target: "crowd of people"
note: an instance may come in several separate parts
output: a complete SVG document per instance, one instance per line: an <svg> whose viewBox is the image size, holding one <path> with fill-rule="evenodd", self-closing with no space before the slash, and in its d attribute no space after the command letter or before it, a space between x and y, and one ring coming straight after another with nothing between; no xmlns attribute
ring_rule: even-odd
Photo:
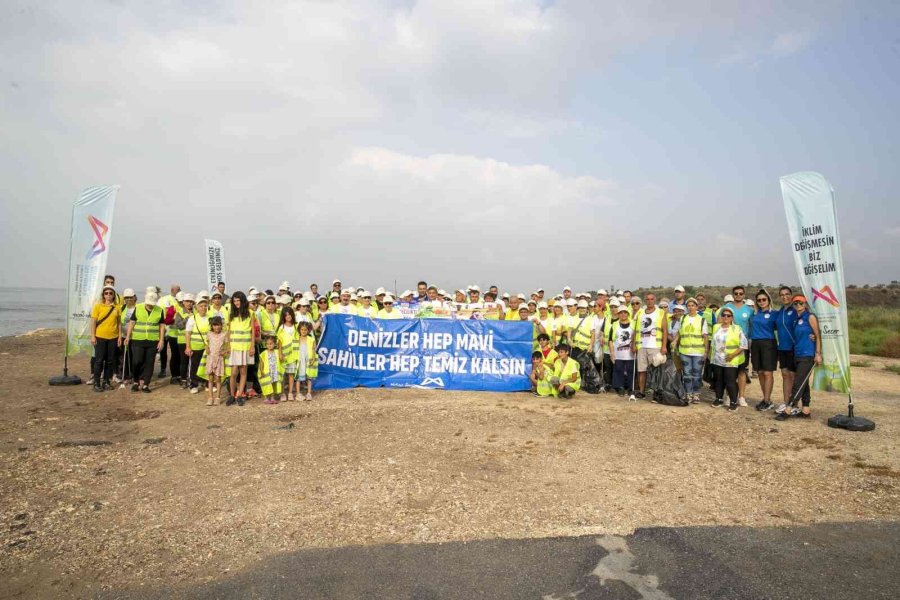
<svg viewBox="0 0 900 600"><path fill-rule="evenodd" d="M211 292L185 293L174 283L165 296L157 286L146 287L140 303L132 288L117 294L114 277L106 276L101 297L91 312L91 340L95 348L90 382L98 393L118 383L149 394L157 357L160 363L159 375L195 394L205 389L208 405L218 405L226 392L225 404L241 404L258 395L267 403L312 399L313 385L318 373L315 341L321 336L327 314L355 315L375 319L405 319L399 307L427 307L445 315L533 323L532 388L537 395L570 398L581 389L584 356L588 356L602 379L601 388L635 400L647 397L648 371L673 359L689 402L698 404L705 381L715 393L711 406L746 407L746 387L756 376L763 396L755 408L760 411L775 409L776 419L809 418L809 380L814 366L821 363L821 340L817 321L804 296L785 286L779 289L779 309L765 288L749 299L743 286L735 286L721 305L708 304L703 293L687 298L683 286L675 286L672 300L648 293L642 298L627 290L573 293L569 286L550 298L541 287L530 294L501 294L495 285L483 292L477 284L449 292L422 281L396 297L384 289L345 288L335 279L329 292L322 294L315 283L306 290L293 290L286 280L276 290L251 288L228 295L221 281ZM781 370L783 386L778 404L773 398L775 369Z"/></svg>

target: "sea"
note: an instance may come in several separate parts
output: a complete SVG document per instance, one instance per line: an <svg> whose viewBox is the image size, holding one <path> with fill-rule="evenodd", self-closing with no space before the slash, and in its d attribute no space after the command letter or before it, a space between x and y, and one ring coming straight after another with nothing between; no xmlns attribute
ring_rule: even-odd
<svg viewBox="0 0 900 600"><path fill-rule="evenodd" d="M0 337L18 335L41 328L65 328L66 296L66 289L0 287Z"/></svg>

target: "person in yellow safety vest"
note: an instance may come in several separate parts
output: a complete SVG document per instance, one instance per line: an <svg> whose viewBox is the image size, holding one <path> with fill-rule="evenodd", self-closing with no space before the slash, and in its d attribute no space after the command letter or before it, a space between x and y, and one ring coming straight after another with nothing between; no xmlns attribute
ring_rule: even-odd
<svg viewBox="0 0 900 600"><path fill-rule="evenodd" d="M363 290L359 295L358 293L359 303L357 307L357 315L364 317L373 318L377 317L378 311L377 307L372 304L372 293L365 290Z"/></svg>
<svg viewBox="0 0 900 600"><path fill-rule="evenodd" d="M298 370L296 378L298 382L298 392L301 391L302 383L306 382L306 394L303 400L308 401L312 401L312 389L314 381L317 377L318 373L318 358L316 354L316 342L308 323L304 322L298 322L299 332Z"/></svg>
<svg viewBox="0 0 900 600"><path fill-rule="evenodd" d="M277 306L277 300L274 296L270 295L265 298L263 310L260 311L258 319L259 319L260 335L262 337L275 335L277 329L281 322L281 316Z"/></svg>
<svg viewBox="0 0 900 600"><path fill-rule="evenodd" d="M519 307L522 306L522 300L516 296L509 296L509 308L501 318L504 320L514 321L519 320Z"/></svg>
<svg viewBox="0 0 900 600"><path fill-rule="evenodd" d="M150 393L149 384L151 380L157 352L161 350L164 344L165 328L163 309L158 306L158 296L154 293L147 293L142 304L138 305L132 315L125 341L126 345L131 342L134 353L133 360L133 369L135 380L131 389L134 393L139 389L145 393Z"/></svg>
<svg viewBox="0 0 900 600"><path fill-rule="evenodd" d="M227 345L230 349L229 362L232 372L230 379L230 395L225 405L237 404L242 407L246 399L246 389L248 374L248 365L255 364L256 344L256 317L250 310L248 301L243 292L237 291L231 296L229 316L229 325L226 333Z"/></svg>
<svg viewBox="0 0 900 600"><path fill-rule="evenodd" d="M601 378L601 392L611 387L612 369L612 364L607 352L608 332L612 319L609 306L606 302L607 296L604 290L600 290L603 294L598 293L596 301L592 303L594 338L594 344L592 348L592 359Z"/></svg>
<svg viewBox="0 0 900 600"><path fill-rule="evenodd" d="M714 326L710 345L710 357L715 379L716 398L712 405L716 407L724 404L723 398L726 390L729 396L730 403L728 408L735 411L738 407L738 387L737 382L738 368L745 360L744 351L749 347L749 343L740 326L735 324L732 309L727 306L722 308L718 316L719 322Z"/></svg>
<svg viewBox="0 0 900 600"><path fill-rule="evenodd" d="M356 315L356 307L351 304L351 294L349 290L343 290L339 297L339 302L332 305L328 312L331 314Z"/></svg>
<svg viewBox="0 0 900 600"><path fill-rule="evenodd" d="M553 370L544 365L543 353L539 350L532 353L532 369L529 376L532 386L532 391L535 395L543 397L556 396L556 389L551 382L551 378L553 374Z"/></svg>
<svg viewBox="0 0 900 600"><path fill-rule="evenodd" d="M174 379L177 376L177 380L172 383L178 383L186 390L189 386L189 362L186 352L186 323L188 318L193 314L195 302L193 294L187 293L182 295L182 301L176 307L176 314L170 330L174 329L176 333L176 340L179 369L171 371Z"/></svg>
<svg viewBox="0 0 900 600"><path fill-rule="evenodd" d="M638 390L635 394L637 398L645 398L647 372L655 356L659 354L665 355L668 341L668 313L655 305L656 299L654 293L648 293L645 298L646 306L642 309L638 309L633 319L637 338L637 358ZM633 297L632 302L638 299Z"/></svg>
<svg viewBox="0 0 900 600"><path fill-rule="evenodd" d="M173 358L169 361L169 354L176 354L177 348L173 348L176 342L169 342L169 337L167 333L164 339L163 350L159 353L160 361L160 371L157 377L161 378L166 375L167 364L172 367L169 371L172 376L177 376L179 364L177 358ZM165 295L160 298L158 304L163 311L165 320L170 308L174 308L178 304L177 294L182 291L179 284L173 283L170 287L170 294Z"/></svg>
<svg viewBox="0 0 900 600"><path fill-rule="evenodd" d="M699 304L695 298L688 298L686 304L688 313L683 317L672 347L679 354L683 367L683 376L687 398L692 403L699 403L699 392L702 386L702 377L704 358L708 354L709 334L708 322L698 313Z"/></svg>
<svg viewBox="0 0 900 600"><path fill-rule="evenodd" d="M341 294L342 290L342 283L339 279L335 279L332 284L332 291L325 296L328 298L328 304L329 310L332 305L337 304Z"/></svg>
<svg viewBox="0 0 900 600"><path fill-rule="evenodd" d="M556 363L558 360L559 356L552 344L550 336L545 333L540 333L537 339L539 347L539 351L542 353L544 360L544 365L552 372L555 368Z"/></svg>
<svg viewBox="0 0 900 600"><path fill-rule="evenodd" d="M560 301L553 305L553 320L552 322L553 330L551 334L551 339L554 347L566 341L567 337L567 316L563 314L563 307Z"/></svg>
<svg viewBox="0 0 900 600"><path fill-rule="evenodd" d="M209 300L205 292L199 292L196 297L196 305L192 315L187 319L185 327L185 339L186 345L185 354L189 365L188 378L191 394L199 393L199 380L197 373L202 356L207 346L207 335L210 330L208 310Z"/></svg>
<svg viewBox="0 0 900 600"><path fill-rule="evenodd" d="M218 316L223 319L223 327L227 330L228 326L230 309L230 305L223 305L223 294L217 290L210 295L209 317Z"/></svg>
<svg viewBox="0 0 900 600"><path fill-rule="evenodd" d="M284 364L281 352L276 346L276 337L272 335L264 335L265 350L261 352L256 362L258 382L261 388L265 404L278 404L282 389L282 380L284 373Z"/></svg>
<svg viewBox="0 0 900 600"><path fill-rule="evenodd" d="M577 313L577 300L574 298L569 298L565 300L565 311L564 315L566 320L566 341L571 347L573 329L578 322L579 319Z"/></svg>
<svg viewBox="0 0 900 600"><path fill-rule="evenodd" d="M390 295L385 295L383 302L384 308L378 312L377 317L379 319L387 319L391 320L403 318L401 314L393 308L394 298Z"/></svg>
<svg viewBox="0 0 900 600"><path fill-rule="evenodd" d="M551 379L551 383L556 389L559 396L563 398L570 398L579 390L581 385L580 366L578 362L569 356L570 348L569 344L561 344L556 348L560 358L555 365L554 374Z"/></svg>
<svg viewBox="0 0 900 600"><path fill-rule="evenodd" d="M311 312L311 304L310 299L303 297L295 304L295 316L298 323L305 322L309 323L311 330L315 322L315 318Z"/></svg>
<svg viewBox="0 0 900 600"><path fill-rule="evenodd" d="M588 309L588 303L583 299L578 301L577 306L577 316L572 320L571 333L572 357L576 359L583 353L591 351L594 347L595 337L594 322L593 315L589 314Z"/></svg>
<svg viewBox="0 0 900 600"><path fill-rule="evenodd" d="M295 390L295 378L299 356L299 329L297 325L295 313L289 306L282 309L281 317L282 321L277 330L277 337L278 347L281 352L284 364L284 377L286 384L282 389L280 401L296 401Z"/></svg>
<svg viewBox="0 0 900 600"><path fill-rule="evenodd" d="M546 302L540 301L537 306L536 325L538 330L538 334L543 333L547 334L548 336L552 338L553 332L553 318L549 311L548 306Z"/></svg>

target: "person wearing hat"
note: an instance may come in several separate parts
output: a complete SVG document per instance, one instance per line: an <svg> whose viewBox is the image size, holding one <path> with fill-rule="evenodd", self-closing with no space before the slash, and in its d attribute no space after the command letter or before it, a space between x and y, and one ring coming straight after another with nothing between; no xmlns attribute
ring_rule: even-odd
<svg viewBox="0 0 900 600"><path fill-rule="evenodd" d="M681 285L676 285L674 289L674 298L670 304L669 311L672 315L676 306L680 305L684 307L684 313L687 313L686 301L685 296L685 288Z"/></svg>
<svg viewBox="0 0 900 600"><path fill-rule="evenodd" d="M666 354L668 342L668 316L664 309L657 307L655 303L656 299L654 293L648 293L645 297L645 307L637 309L634 315L635 326L637 338L637 382L638 392L634 395L642 400L645 396L647 372L657 354ZM633 297L632 302L637 301L639 306L640 301L637 297Z"/></svg>
<svg viewBox="0 0 900 600"><path fill-rule="evenodd" d="M335 294L340 297L342 289L342 283L340 279L335 279L332 283L332 290L330 294L329 293L329 298L333 297Z"/></svg>
<svg viewBox="0 0 900 600"><path fill-rule="evenodd" d="M792 289L788 286L782 286L779 290L779 298L782 305L776 314L777 338L778 362L782 377L783 404L787 405L790 401L796 365L794 360L793 351L795 341L793 336L798 312L793 308L792 299L794 295Z"/></svg>
<svg viewBox="0 0 900 600"><path fill-rule="evenodd" d="M553 305L553 312L552 331L547 332L550 336L554 347L564 342L567 338L567 316L563 314L563 307L561 303L558 302Z"/></svg>
<svg viewBox="0 0 900 600"><path fill-rule="evenodd" d="M333 304L329 312L331 314L356 315L356 307L351 302L351 294L349 290L342 290L339 296L339 303Z"/></svg>
<svg viewBox="0 0 900 600"><path fill-rule="evenodd" d="M193 294L187 293L182 295L180 306L181 310L176 312L176 316L173 322L173 328L175 328L178 334L176 340L178 347L179 364L178 381L182 388L189 389L190 381L189 377L190 371L190 362L186 352L187 348L186 331L186 326L187 320L194 314L195 300Z"/></svg>
<svg viewBox="0 0 900 600"><path fill-rule="evenodd" d="M716 398L713 403L714 407L722 406L724 402L724 395L727 390L729 398L729 410L736 410L738 406L738 367L746 361L744 351L750 346L740 326L734 324L733 308L726 305L719 312L719 322L714 326L710 346L710 359L714 373Z"/></svg>
<svg viewBox="0 0 900 600"><path fill-rule="evenodd" d="M383 307L377 314L377 319L386 319L390 320L401 319L403 318L401 314L393 308L394 300L392 296L386 294L383 299Z"/></svg>
<svg viewBox="0 0 900 600"><path fill-rule="evenodd" d="M489 320L500 320L503 316L501 305L497 301L495 293L487 290L484 295L484 319ZM518 310L515 314L515 319L518 320Z"/></svg>
<svg viewBox="0 0 900 600"><path fill-rule="evenodd" d="M576 318L572 320L571 330L572 357L577 360L582 353L588 352L594 347L595 339L595 332L593 315L589 314L587 301L583 299L578 301L576 307L577 313Z"/></svg>
<svg viewBox="0 0 900 600"><path fill-rule="evenodd" d="M149 386L152 376L157 352L161 351L164 345L165 329L164 314L162 308L158 304L158 295L154 292L150 292L145 295L143 302L136 307L129 322L125 343L131 343L133 351L132 365L135 380L130 388L134 392L141 391L148 394L151 390Z"/></svg>
<svg viewBox="0 0 900 600"><path fill-rule="evenodd" d="M158 305L163 310L164 316L164 321L167 326L172 324L175 314L175 306L177 303L176 296L181 290L180 284L174 283L170 287L170 293L159 298ZM161 378L165 376L167 367L170 363L169 358L169 354L168 333L164 339L164 344L162 349L159 353L160 363L160 371L157 377ZM173 358L171 362L174 365L178 358ZM159 295L159 288L156 288L157 295Z"/></svg>
<svg viewBox="0 0 900 600"><path fill-rule="evenodd" d="M797 314L793 332L795 373L790 401L788 405L781 405L776 411L776 419L784 420L790 417L810 418L810 404L811 398L809 381L812 377L814 366L822 364L822 344L818 320L816 316L809 311L806 298L801 294L792 296L792 305ZM798 408L798 403L802 403L802 408Z"/></svg>
<svg viewBox="0 0 900 600"><path fill-rule="evenodd" d="M313 304L310 299L304 295L294 306L296 320L298 324L304 322L308 323L310 326L309 330L312 334L314 327L315 319L312 315L311 310L311 305Z"/></svg>
<svg viewBox="0 0 900 600"><path fill-rule="evenodd" d="M468 294L468 304L467 308L473 308L472 304L473 305L477 304L480 308L481 304L480 298L481 294L480 286L474 285L470 285L467 290Z"/></svg>
<svg viewBox="0 0 900 600"><path fill-rule="evenodd" d="M128 324L135 309L137 300L136 294L134 290L130 288L126 288L123 292L122 297L122 304L120 308L120 335L123 341L117 352L117 371L122 373L121 381L127 385L131 385L132 373L132 367L131 360L133 351L130 345L123 343L127 335ZM114 382L119 380L118 375L114 374L113 378Z"/></svg>
<svg viewBox="0 0 900 600"><path fill-rule="evenodd" d="M563 288L562 295L563 299L567 301L572 297L572 291L570 286L566 286Z"/></svg>
<svg viewBox="0 0 900 600"><path fill-rule="evenodd" d="M210 296L210 302L208 311L210 317L219 316L223 321L223 326L227 331L227 325L229 320L230 308L230 303L225 306L222 292L215 290Z"/></svg>
<svg viewBox="0 0 900 600"><path fill-rule="evenodd" d="M746 338L749 338L750 333L749 330L750 320L754 312L752 307L745 300L745 289L742 285L737 285L732 288L731 298L726 296L724 305L720 312L727 307L731 309L733 316L733 324L740 327ZM744 361L739 365L738 370L737 384L738 388L738 405L746 408L747 404L745 397L746 386L749 381L748 369L750 358L749 345L745 353Z"/></svg>
<svg viewBox="0 0 900 600"><path fill-rule="evenodd" d="M371 302L372 297L371 293L363 289L360 297L359 295L359 305L356 307L358 316L373 318L377 317L378 310Z"/></svg>
<svg viewBox="0 0 900 600"><path fill-rule="evenodd" d="M263 307L259 314L260 337L269 336L275 336L277 329L281 322L281 311L279 310L277 298L273 295L266 295ZM258 349L261 350L262 343Z"/></svg>
<svg viewBox="0 0 900 600"><path fill-rule="evenodd" d="M611 328L608 345L610 358L613 368L613 372L611 384L619 396L624 396L627 390L631 393L631 398L634 399L635 384L634 386L636 338L635 329L627 305L624 303L617 307L617 316L618 320Z"/></svg>
<svg viewBox="0 0 900 600"><path fill-rule="evenodd" d="M170 384L181 384L182 361L185 345L184 328L187 316L183 302L185 296L183 292L179 290L174 297L175 302L171 306L174 313L171 320L168 324L166 338L166 345L165 349L169 355Z"/></svg>
<svg viewBox="0 0 900 600"><path fill-rule="evenodd" d="M699 394L702 384L703 363L708 352L709 342L709 330L706 320L698 313L699 304L695 298L688 298L686 302L687 314L682 317L672 345L675 352L679 355L682 366L683 379L688 400L692 403L699 403Z"/></svg>
<svg viewBox="0 0 900 600"><path fill-rule="evenodd" d="M668 317L668 334L667 353L673 360L678 371L682 373L683 365L677 352L673 353L673 344L681 327L683 318L687 312L685 305L679 304L674 306L675 310ZM661 304L660 308L666 309Z"/></svg>
<svg viewBox="0 0 900 600"><path fill-rule="evenodd" d="M106 389L111 389L111 379L115 368L117 351L122 342L120 327L121 310L116 301L116 290L111 286L104 286L102 290L102 300L94 304L91 311L91 328L90 339L94 348L93 381L93 391L100 392Z"/></svg>
<svg viewBox="0 0 900 600"><path fill-rule="evenodd" d="M197 294L195 305L185 324L185 355L187 359L188 368L187 381L190 388L190 393L194 394L199 393L200 383L197 373L203 354L208 344L207 338L210 328L208 310L210 296L204 291ZM185 299L185 307L187 308L188 299Z"/></svg>

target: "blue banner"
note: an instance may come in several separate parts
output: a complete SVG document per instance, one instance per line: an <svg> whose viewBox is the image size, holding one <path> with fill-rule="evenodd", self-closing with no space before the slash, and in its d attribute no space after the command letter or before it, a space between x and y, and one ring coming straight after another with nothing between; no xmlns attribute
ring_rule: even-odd
<svg viewBox="0 0 900 600"><path fill-rule="evenodd" d="M531 363L533 325L528 322L513 322L473 320L409 319L385 320L346 315L328 314L324 333L318 345L319 375L314 386L319 389L336 389L354 387L418 387L454 390L518 391L530 389L529 375Z"/></svg>

